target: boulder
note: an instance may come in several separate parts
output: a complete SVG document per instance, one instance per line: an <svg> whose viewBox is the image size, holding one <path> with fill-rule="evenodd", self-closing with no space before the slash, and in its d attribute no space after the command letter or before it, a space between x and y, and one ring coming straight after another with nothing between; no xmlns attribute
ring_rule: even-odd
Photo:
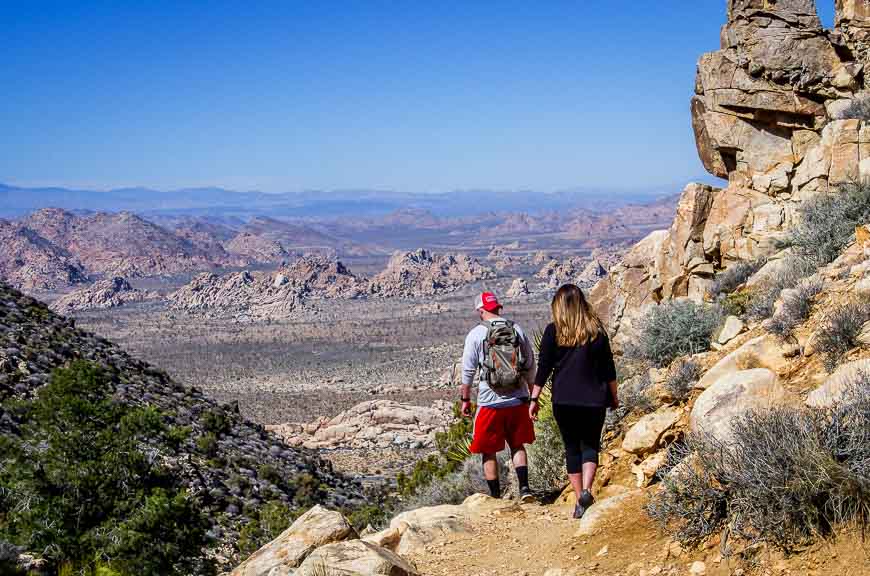
<svg viewBox="0 0 870 576"><path fill-rule="evenodd" d="M643 490L634 490L596 502L588 509L580 521L574 537L586 537L595 535L603 528L612 522L626 503L633 499L643 497Z"/></svg>
<svg viewBox="0 0 870 576"><path fill-rule="evenodd" d="M529 295L530 291L526 280L522 278L515 278L512 283L505 295L509 298L518 298Z"/></svg>
<svg viewBox="0 0 870 576"><path fill-rule="evenodd" d="M231 573L231 576L276 576L280 574L292 574L292 569L298 567L314 550L331 543L357 538L357 534L348 520L341 514L317 505L298 518L291 526L274 540L257 551Z"/></svg>
<svg viewBox="0 0 870 576"><path fill-rule="evenodd" d="M717 380L698 397L692 410L690 420L690 427L693 433L706 433L723 442L727 442L730 437L730 427L733 419L751 410L766 409L784 402L786 394L775 373L767 368L755 368L725 374Z"/></svg>
<svg viewBox="0 0 870 576"><path fill-rule="evenodd" d="M401 537L395 552L403 555L416 550L437 539L446 535L467 532L471 529L466 509L457 505L442 505L438 506L420 508L402 513L391 520L390 527L399 530Z"/></svg>
<svg viewBox="0 0 870 576"><path fill-rule="evenodd" d="M331 576L415 576L419 574L415 567L395 553L366 541L358 540L351 540L324 545L311 553L297 570L291 574L295 576L322 576L327 574ZM274 573L275 576L283 573Z"/></svg>
<svg viewBox="0 0 870 576"><path fill-rule="evenodd" d="M754 368L765 368L777 373L788 365L787 353L789 353L773 335L762 335L747 341L737 349L725 356L706 372L695 387L701 389L706 389L724 376L743 370Z"/></svg>
<svg viewBox="0 0 870 576"><path fill-rule="evenodd" d="M727 317L715 340L720 344L724 345L731 341L744 331L745 325L741 319L732 315Z"/></svg>
<svg viewBox="0 0 870 576"><path fill-rule="evenodd" d="M660 444L663 435L679 421L682 411L677 408L664 407L653 413L644 416L633 426L629 430L626 434L621 448L629 453L641 455L653 452Z"/></svg>
<svg viewBox="0 0 870 576"><path fill-rule="evenodd" d="M854 361L841 365L824 383L809 394L806 401L807 405L820 408L832 406L842 399L849 385L861 378L866 382L870 380L870 359L863 359Z"/></svg>

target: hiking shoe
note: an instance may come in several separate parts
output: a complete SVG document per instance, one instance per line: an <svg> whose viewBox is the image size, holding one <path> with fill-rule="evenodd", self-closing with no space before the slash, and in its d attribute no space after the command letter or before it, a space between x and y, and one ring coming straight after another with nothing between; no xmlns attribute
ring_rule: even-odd
<svg viewBox="0 0 870 576"><path fill-rule="evenodd" d="M588 490L583 490L574 509L573 518L578 519L582 518L586 511L594 502L594 498Z"/></svg>
<svg viewBox="0 0 870 576"><path fill-rule="evenodd" d="M531 503L535 501L535 497L531 491L528 487L524 487L520 489L520 499L521 503Z"/></svg>

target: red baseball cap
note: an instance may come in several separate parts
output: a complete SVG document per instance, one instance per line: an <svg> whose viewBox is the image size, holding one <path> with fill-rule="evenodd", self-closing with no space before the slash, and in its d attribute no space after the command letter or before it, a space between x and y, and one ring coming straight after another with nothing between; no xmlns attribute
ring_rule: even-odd
<svg viewBox="0 0 870 576"><path fill-rule="evenodd" d="M502 308L496 296L490 292L482 292L477 298L475 304L475 310L483 309L489 312L493 313Z"/></svg>

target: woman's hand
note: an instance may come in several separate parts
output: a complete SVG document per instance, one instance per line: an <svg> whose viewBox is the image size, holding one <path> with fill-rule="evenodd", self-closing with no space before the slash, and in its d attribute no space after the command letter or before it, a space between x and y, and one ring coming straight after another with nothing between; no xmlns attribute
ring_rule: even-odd
<svg viewBox="0 0 870 576"><path fill-rule="evenodd" d="M538 420L538 415L540 408L539 401L531 401L529 407L529 417L534 421Z"/></svg>
<svg viewBox="0 0 870 576"><path fill-rule="evenodd" d="M614 410L617 410L620 406L620 404L619 399L617 395L613 395L611 399L611 404L610 408Z"/></svg>

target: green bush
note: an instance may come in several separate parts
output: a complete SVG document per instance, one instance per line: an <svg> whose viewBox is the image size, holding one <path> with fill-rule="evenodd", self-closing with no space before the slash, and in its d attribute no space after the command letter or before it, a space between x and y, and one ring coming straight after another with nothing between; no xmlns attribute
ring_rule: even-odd
<svg viewBox="0 0 870 576"><path fill-rule="evenodd" d="M652 384L648 369L637 376L620 384L618 390L620 405L617 409L608 411L605 422L605 430L618 433L623 425L623 420L629 415L634 413L640 416L653 412L657 407L655 398L652 392Z"/></svg>
<svg viewBox="0 0 870 576"><path fill-rule="evenodd" d="M665 302L652 308L639 322L637 343L630 351L632 355L659 367L668 365L675 359L681 356L699 353L710 349L712 335L721 323L722 313L720 307L703 305L687 300Z"/></svg>
<svg viewBox="0 0 870 576"><path fill-rule="evenodd" d="M112 379L101 367L79 360L67 368L57 370L35 400L20 406L23 414L20 436L0 436L0 484L5 488L0 495L0 539L30 550L39 550L57 571L63 566L82 573L95 572L97 559L119 574L168 574L207 573L209 569L203 553L208 523L199 506L157 462L160 458L145 453L144 444L168 432L158 412L150 408L133 408L112 399Z"/></svg>
<svg viewBox="0 0 870 576"><path fill-rule="evenodd" d="M798 253L814 260L817 265L823 265L835 260L853 238L856 226L870 223L870 180L842 184L835 190L819 194L804 202L800 210L800 222L792 229L788 241Z"/></svg>
<svg viewBox="0 0 870 576"><path fill-rule="evenodd" d="M239 534L238 547L240 555L245 558L276 538L290 526L300 516L299 511L292 510L280 501L273 501L266 504L253 514L254 518L242 527Z"/></svg>
<svg viewBox="0 0 870 576"><path fill-rule="evenodd" d="M437 452L417 461L409 474L400 473L397 478L397 483L399 494L404 497L412 496L432 482L438 479L442 479L459 469L470 456L469 448L473 425L473 419L462 417L460 413L460 404L454 405L453 419L447 430L436 434L436 444Z"/></svg>
<svg viewBox="0 0 870 576"><path fill-rule="evenodd" d="M732 421L732 436L726 443L704 435L690 437L686 444L675 448L668 466L663 470L662 490L651 499L646 508L652 518L684 544L696 544L726 528L731 532L753 541L765 541L789 551L806 544L816 537L832 533L839 526L853 523L863 530L870 526L870 374L861 374L848 384L842 401L833 407L823 409L783 407L746 414Z"/></svg>
<svg viewBox="0 0 870 576"><path fill-rule="evenodd" d="M552 397L550 388L545 388L540 397L540 408L538 419L535 423L535 442L527 446L527 453L530 472L529 476L530 486L536 492L548 493L563 489L568 482L565 464L565 449L561 434L552 411Z"/></svg>
<svg viewBox="0 0 870 576"><path fill-rule="evenodd" d="M202 454L208 457L213 457L217 455L218 451L218 439L214 432L207 432L207 433L199 437L196 442L197 450Z"/></svg>

